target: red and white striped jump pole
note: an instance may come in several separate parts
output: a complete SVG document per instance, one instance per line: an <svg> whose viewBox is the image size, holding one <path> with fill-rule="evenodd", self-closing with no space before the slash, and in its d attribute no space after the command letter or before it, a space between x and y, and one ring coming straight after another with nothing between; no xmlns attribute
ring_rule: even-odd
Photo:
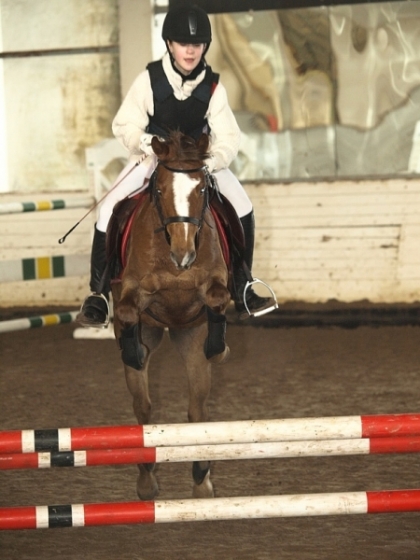
<svg viewBox="0 0 420 560"><path fill-rule="evenodd" d="M420 435L420 413L406 414L290 419L261 420L175 424L61 428L63 429L7 431L0 432L0 453L25 453L39 451L71 451L91 449L104 449L175 446L232 443L257 443L281 441L342 439L412 436Z"/></svg>
<svg viewBox="0 0 420 560"><path fill-rule="evenodd" d="M231 444L141 448L129 448L101 450L84 450L64 452L44 452L5 454L0 454L0 470L60 467L79 467L146 463L161 463L170 462L235 460L277 458L303 457L403 453L411 453L420 452L420 436L403 436L399 437L370 438L343 440L324 440Z"/></svg>
<svg viewBox="0 0 420 560"><path fill-rule="evenodd" d="M420 512L420 489L368 492L331 493L317 494L201 499L160 501L44 506L12 507L0 508L0 530L55 528L107 525L116 525L245 519L312 516L361 514L415 512Z"/></svg>

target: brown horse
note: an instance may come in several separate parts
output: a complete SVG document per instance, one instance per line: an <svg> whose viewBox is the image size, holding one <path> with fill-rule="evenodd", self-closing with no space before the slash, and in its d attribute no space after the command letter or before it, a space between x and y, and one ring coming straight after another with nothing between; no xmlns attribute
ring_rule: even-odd
<svg viewBox="0 0 420 560"><path fill-rule="evenodd" d="M130 234L126 265L120 282L113 283L114 315L115 334L120 343L128 388L133 398L134 411L139 424L146 424L150 421L151 405L148 389L148 366L150 357L161 341L166 327L185 364L189 387L188 418L190 422L207 421L206 402L210 392L211 376L211 361L221 363L228 357L229 350L224 341L226 322L224 314L231 297L228 288L228 270L224 260L213 216L208 205L212 181L204 164L208 147L208 138L205 134L196 142L178 132L170 135L166 142L154 137L151 145L159 161L149 184L150 195L138 211ZM213 493L208 462L194 462L193 467L193 497L211 497ZM140 472L136 489L140 499L153 499L158 493L158 486L153 471L154 465L138 465Z"/></svg>

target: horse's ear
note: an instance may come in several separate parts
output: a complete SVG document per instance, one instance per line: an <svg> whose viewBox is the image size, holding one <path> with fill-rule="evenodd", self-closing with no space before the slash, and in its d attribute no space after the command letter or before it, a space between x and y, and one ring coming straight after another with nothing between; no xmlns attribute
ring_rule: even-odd
<svg viewBox="0 0 420 560"><path fill-rule="evenodd" d="M151 145L154 152L158 157L167 156L169 152L169 148L166 142L164 141L159 140L158 136L153 136L152 140L151 141Z"/></svg>
<svg viewBox="0 0 420 560"><path fill-rule="evenodd" d="M205 156L207 155L209 144L209 137L208 135L203 133L198 139L196 144L199 151L200 155Z"/></svg>

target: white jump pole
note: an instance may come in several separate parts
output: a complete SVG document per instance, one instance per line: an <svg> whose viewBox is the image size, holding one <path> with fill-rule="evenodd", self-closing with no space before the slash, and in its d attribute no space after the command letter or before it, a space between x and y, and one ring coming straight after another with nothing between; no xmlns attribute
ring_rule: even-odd
<svg viewBox="0 0 420 560"><path fill-rule="evenodd" d="M327 440L232 444L223 444L165 447L147 447L112 449L102 449L73 451L0 454L0 470L25 469L38 469L54 467L80 467L148 463L161 463L172 462L238 460L255 459L328 456L405 453L413 453L420 452L420 436L404 436L403 437Z"/></svg>
<svg viewBox="0 0 420 560"><path fill-rule="evenodd" d="M137 502L17 507L8 507L0 508L0 530L81 527L107 525L146 524L203 521L316 516L362 514L414 512L420 512L420 489L370 492L324 493L318 494L201 499Z"/></svg>
<svg viewBox="0 0 420 560"><path fill-rule="evenodd" d="M0 431L0 453L23 453L43 451L70 451L92 449L103 449L199 445L209 445L225 443L258 443L282 441L342 439L413 436L420 435L420 413L402 414L286 419L248 420L225 422L212 422L179 424L141 425L66 428L46 430L28 430Z"/></svg>

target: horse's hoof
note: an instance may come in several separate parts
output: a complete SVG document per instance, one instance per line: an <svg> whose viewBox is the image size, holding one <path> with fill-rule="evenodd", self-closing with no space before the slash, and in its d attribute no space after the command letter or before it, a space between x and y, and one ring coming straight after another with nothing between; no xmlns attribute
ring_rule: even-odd
<svg viewBox="0 0 420 560"><path fill-rule="evenodd" d="M213 485L210 479L210 470L206 475L203 481L200 485L194 484L193 489L193 498L197 499L214 498L214 492Z"/></svg>
<svg viewBox="0 0 420 560"><path fill-rule="evenodd" d="M221 364L225 363L228 359L230 355L230 350L228 346L226 344L225 350L221 353L216 355L209 359L210 362L216 364Z"/></svg>
<svg viewBox="0 0 420 560"><path fill-rule="evenodd" d="M145 501L149 501L155 499L159 493L159 489L157 481L155 476L151 471L146 473L140 473L137 480L137 494L140 500Z"/></svg>

